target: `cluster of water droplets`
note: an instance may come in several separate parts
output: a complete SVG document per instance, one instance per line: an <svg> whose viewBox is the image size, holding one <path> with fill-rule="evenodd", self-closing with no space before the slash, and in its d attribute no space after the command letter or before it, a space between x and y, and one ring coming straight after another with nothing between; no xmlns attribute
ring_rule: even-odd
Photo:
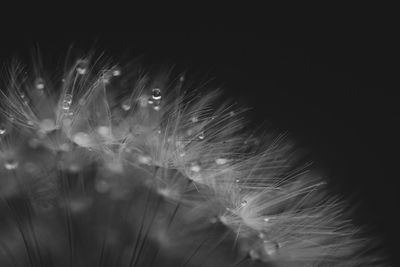
<svg viewBox="0 0 400 267"><path fill-rule="evenodd" d="M162 96L161 89L157 88L153 88L151 92L151 95L149 99L148 100L148 104L152 105L154 110L158 111L162 107L160 106L161 104Z"/></svg>

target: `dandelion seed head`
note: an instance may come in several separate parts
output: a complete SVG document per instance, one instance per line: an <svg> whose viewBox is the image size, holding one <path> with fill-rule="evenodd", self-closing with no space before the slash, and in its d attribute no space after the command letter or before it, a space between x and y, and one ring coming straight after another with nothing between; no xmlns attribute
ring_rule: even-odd
<svg viewBox="0 0 400 267"><path fill-rule="evenodd" d="M147 265L134 258L147 256L140 250L135 251L135 242L145 237L143 248L164 250L160 254L179 256L195 255L187 263L181 262L170 266L190 264L207 266L208 262L197 264L198 258L206 258L208 251L202 247L212 243L228 247L235 247L233 253L245 252L254 261L279 264L288 262L293 266L316 266L322 263L344 263L340 259L346 259L362 251L364 244L356 235L356 227L342 216L346 206L320 189L321 179L306 171L310 166L297 171L297 156L293 155L294 145L281 135L265 138L247 129L246 119L240 118L243 112L217 91L182 90L185 75L139 73L114 63L100 58L89 65L91 56L75 61L62 73L63 83L58 89L51 80L37 75L46 71L34 70L35 81L12 82L0 99L0 115L7 120L0 125L0 159L4 167L0 172L0 197L10 201L7 197L21 195L21 199L28 199L33 208L29 221L20 221L47 234L37 240L37 251L42 251L42 246L65 250L56 237L60 235L60 240L68 240L66 254L71 266L82 260L74 250L82 247L79 240L86 239L96 250L102 243L107 252L99 264L103 266L110 265L113 249L123 251L120 256L121 266ZM219 231L223 228L229 238L223 241ZM235 266L230 257L229 264L216 266ZM64 232L65 222L72 222ZM24 246L20 242L13 249ZM44 213L44 208L47 204L50 208ZM12 242L2 241L10 247Z"/></svg>

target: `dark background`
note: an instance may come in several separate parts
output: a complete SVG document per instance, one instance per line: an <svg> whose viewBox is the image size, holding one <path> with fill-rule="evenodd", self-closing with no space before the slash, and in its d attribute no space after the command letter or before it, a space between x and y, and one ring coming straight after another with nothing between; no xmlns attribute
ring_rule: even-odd
<svg viewBox="0 0 400 267"><path fill-rule="evenodd" d="M99 30L19 32L4 37L0 45L0 60L4 60L16 56L23 59L29 59L29 54L35 45L39 46L43 54L56 55L62 60L69 45L74 42L74 47L87 51L93 47L102 49L109 55L131 57L143 56L154 61L175 62L190 71L201 72L221 82L229 93L253 108L250 113L256 122L269 121L279 130L286 131L298 141L299 145L311 151L311 157L333 182L338 193L352 199L352 203L361 203L354 217L361 223L373 227L373 233L381 237L390 250L392 257L397 253L400 220L396 216L399 209L398 170L398 155L396 130L398 121L397 75L398 62L395 58L395 35L384 25L369 25L361 23L350 26L337 27L336 25L308 30L296 29L276 35L264 30L253 32L230 32L217 25L205 31L171 32L143 32L117 29Z"/></svg>

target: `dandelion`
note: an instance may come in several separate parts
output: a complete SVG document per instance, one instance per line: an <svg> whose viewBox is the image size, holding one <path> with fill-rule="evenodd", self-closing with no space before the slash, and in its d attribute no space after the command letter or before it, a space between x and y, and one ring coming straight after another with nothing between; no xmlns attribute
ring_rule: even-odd
<svg viewBox="0 0 400 267"><path fill-rule="evenodd" d="M219 91L185 88L187 78L182 73L173 78L163 73L153 76L119 64L109 64L105 59L90 56L76 60L64 73L57 73L63 82L45 79L56 75L35 75L47 73L45 69L23 72L21 67L13 67L8 76L2 79L0 109L0 266L370 266L377 266L381 259L380 255L367 253L376 240L365 237L362 230L350 221L346 202L330 194L328 185L310 170L311 166L299 166L293 143L280 134L268 139L247 129L244 109L234 107Z"/></svg>

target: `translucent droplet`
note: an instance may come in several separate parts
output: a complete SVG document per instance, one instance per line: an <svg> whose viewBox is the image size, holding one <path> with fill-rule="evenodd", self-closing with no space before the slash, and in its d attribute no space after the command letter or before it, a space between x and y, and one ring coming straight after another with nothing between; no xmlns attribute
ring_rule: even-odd
<svg viewBox="0 0 400 267"><path fill-rule="evenodd" d="M111 129L109 127L105 126L100 126L97 128L97 132L104 137L109 137L111 134Z"/></svg>
<svg viewBox="0 0 400 267"><path fill-rule="evenodd" d="M157 111L160 110L160 105L162 96L161 95L161 90L158 88L154 88L153 90L152 88L152 93L151 98L148 99L148 104L149 104L153 105L153 109Z"/></svg>
<svg viewBox="0 0 400 267"><path fill-rule="evenodd" d="M161 100L161 90L159 88L156 88L152 89L152 96L151 96L153 100Z"/></svg>
<svg viewBox="0 0 400 267"><path fill-rule="evenodd" d="M64 111L69 111L69 109L70 109L73 97L71 94L66 94L64 97L62 104L62 109L66 110Z"/></svg>
<svg viewBox="0 0 400 267"><path fill-rule="evenodd" d="M5 127L1 126L0 127L0 135L4 135L7 131Z"/></svg>
<svg viewBox="0 0 400 267"><path fill-rule="evenodd" d="M147 165L151 163L151 157L142 155L139 155L138 157L138 161L143 164L147 164Z"/></svg>
<svg viewBox="0 0 400 267"><path fill-rule="evenodd" d="M236 179L235 182L238 183L240 182L240 179Z"/></svg>
<svg viewBox="0 0 400 267"><path fill-rule="evenodd" d="M73 141L78 145L82 147L87 147L91 146L92 142L90 135L86 133L82 132L77 132L73 137Z"/></svg>
<svg viewBox="0 0 400 267"><path fill-rule="evenodd" d="M130 99L125 100L123 103L122 101L121 108L125 111L127 111L131 109Z"/></svg>
<svg viewBox="0 0 400 267"><path fill-rule="evenodd" d="M121 73L121 69L119 67L115 68L112 72L112 75L115 77L120 76L122 72Z"/></svg>
<svg viewBox="0 0 400 267"><path fill-rule="evenodd" d="M240 207L245 207L247 205L247 201L246 200L242 200L241 204L240 202Z"/></svg>
<svg viewBox="0 0 400 267"><path fill-rule="evenodd" d="M221 165L226 164L228 161L228 159L224 158L218 158L215 160L216 164Z"/></svg>
<svg viewBox="0 0 400 267"><path fill-rule="evenodd" d="M86 60L78 60L77 64L76 65L76 70L78 74L83 75L87 73L88 67L88 61Z"/></svg>
<svg viewBox="0 0 400 267"><path fill-rule="evenodd" d="M279 247L279 244L275 242L271 242L266 240L263 243L263 248L266 254L270 256L273 256L277 251Z"/></svg>
<svg viewBox="0 0 400 267"><path fill-rule="evenodd" d="M192 172L196 172L196 173L200 172L201 168L200 166L196 164L192 164L190 168L190 169Z"/></svg>
<svg viewBox="0 0 400 267"><path fill-rule="evenodd" d="M183 76L182 74L179 78L179 82L182 82L180 83L184 82L185 78L184 74Z"/></svg>
<svg viewBox="0 0 400 267"><path fill-rule="evenodd" d="M200 140L203 140L205 137L204 131L200 132L200 133L198 137Z"/></svg>
<svg viewBox="0 0 400 267"><path fill-rule="evenodd" d="M35 88L38 90L43 90L45 87L45 83L43 79L39 77L39 78L36 79L34 83Z"/></svg>
<svg viewBox="0 0 400 267"><path fill-rule="evenodd" d="M270 220L270 218L266 217L262 220L265 222L269 222Z"/></svg>
<svg viewBox="0 0 400 267"><path fill-rule="evenodd" d="M198 122L198 117L197 116L193 116L191 119L192 122L194 123Z"/></svg>
<svg viewBox="0 0 400 267"><path fill-rule="evenodd" d="M17 168L19 164L18 161L17 161L14 159L7 159L4 164L4 167L8 170L13 170Z"/></svg>

